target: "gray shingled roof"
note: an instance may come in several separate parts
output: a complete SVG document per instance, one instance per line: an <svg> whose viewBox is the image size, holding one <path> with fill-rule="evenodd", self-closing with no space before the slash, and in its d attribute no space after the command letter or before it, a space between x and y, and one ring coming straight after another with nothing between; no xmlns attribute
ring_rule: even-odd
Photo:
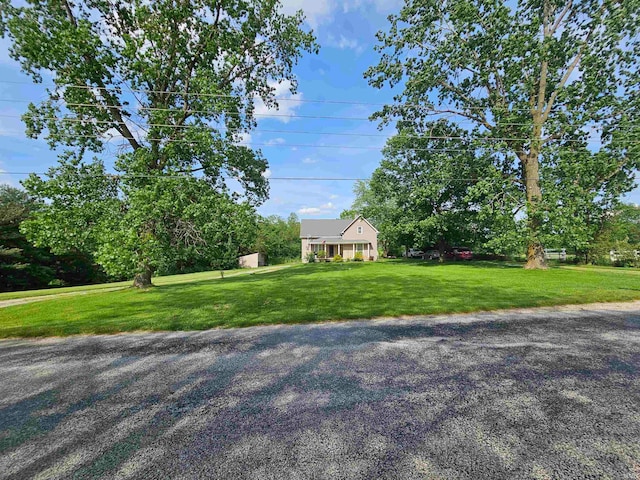
<svg viewBox="0 0 640 480"><path fill-rule="evenodd" d="M349 219L345 220L341 219L302 219L301 222L300 238L309 237L339 237L344 229L345 229L352 223L353 219Z"/></svg>

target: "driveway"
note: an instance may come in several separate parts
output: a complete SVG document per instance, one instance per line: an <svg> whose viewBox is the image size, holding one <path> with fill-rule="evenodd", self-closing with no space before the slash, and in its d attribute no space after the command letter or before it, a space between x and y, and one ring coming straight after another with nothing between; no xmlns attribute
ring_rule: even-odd
<svg viewBox="0 0 640 480"><path fill-rule="evenodd" d="M628 304L513 311L498 313L194 332L112 335L0 342L0 477L8 479L106 478L175 479L207 478L392 479L568 479L587 478L640 479L640 302Z"/></svg>

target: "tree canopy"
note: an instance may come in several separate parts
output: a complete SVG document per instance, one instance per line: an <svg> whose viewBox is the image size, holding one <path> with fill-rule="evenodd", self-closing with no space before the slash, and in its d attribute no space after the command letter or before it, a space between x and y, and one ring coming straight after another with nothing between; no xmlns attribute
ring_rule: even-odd
<svg viewBox="0 0 640 480"><path fill-rule="evenodd" d="M274 89L283 81L295 92L296 82L292 69L303 52L317 49L312 33L301 30L303 15L284 16L277 0L106 1L102 0L46 2L30 0L23 6L13 6L9 0L0 0L0 32L11 39L10 54L35 81L40 82L43 74L51 75L54 85L43 102L30 104L23 118L31 137L45 136L52 148L64 149L57 166L49 170L45 179L32 175L24 184L30 194L49 203L22 227L29 237L60 252L75 248L94 253L96 258L111 274L135 275L134 285L150 286L152 273L185 250L221 251L228 258L230 245L239 250L237 239L250 233L247 219L267 196L266 161L262 154L243 144L244 135L255 126L254 112L257 100L275 107ZM113 167L92 155L104 153L106 142L115 138L121 141Z"/></svg>
<svg viewBox="0 0 640 480"><path fill-rule="evenodd" d="M375 221L380 233L381 244L387 252L402 245L406 247L417 246L421 247L434 246L444 251L447 246L456 245L474 244L481 240L484 229L479 222L477 203L469 198L469 185L492 172L491 162L481 157L477 159L471 148L471 138L464 130L448 122L442 120L419 125L403 125L403 130L389 140L383 151L384 157L379 168L374 171L370 182L360 185L354 189L357 197L353 207Z"/></svg>
<svg viewBox="0 0 640 480"><path fill-rule="evenodd" d="M274 215L259 219L258 224L258 232L254 250L264 254L270 264L283 261L295 259L300 259L301 255L300 226L300 221L295 213L291 213L287 219Z"/></svg>
<svg viewBox="0 0 640 480"><path fill-rule="evenodd" d="M40 209L42 205L29 196L25 191L2 183L0 191L0 291L5 291L42 288L52 285L76 285L92 283L106 279L104 272L95 266L90 256L75 252L71 255L56 256L46 248L39 248L30 243L19 230L20 224Z"/></svg>
<svg viewBox="0 0 640 480"><path fill-rule="evenodd" d="M638 0L620 1L598 0L524 0L513 3L491 0L406 0L399 14L390 16L390 30L378 34L381 61L364 73L374 87L402 85L402 91L395 96L395 102L374 115L384 124L397 119L399 130L408 125L420 125L446 116L467 130L475 142L471 148L478 158L491 157L499 176L482 178L469 192L487 199L497 198L507 182L512 202L508 209L492 213L490 204L482 203L483 214L493 213L497 228L490 241L499 246L515 243L514 232L527 246L527 268L544 268L543 244L560 235L577 247L593 240L595 219L614 206L621 194L633 188L633 175L640 167L640 152L637 140L640 129L639 65L640 51L640 5Z"/></svg>

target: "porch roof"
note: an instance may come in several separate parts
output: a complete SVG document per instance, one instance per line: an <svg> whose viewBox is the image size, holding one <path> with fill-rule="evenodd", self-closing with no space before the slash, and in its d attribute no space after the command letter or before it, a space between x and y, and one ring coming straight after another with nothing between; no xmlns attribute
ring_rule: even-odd
<svg viewBox="0 0 640 480"><path fill-rule="evenodd" d="M332 239L321 240L319 239L315 239L308 242L311 245L344 245L363 244L367 244L372 243L368 240L354 240Z"/></svg>

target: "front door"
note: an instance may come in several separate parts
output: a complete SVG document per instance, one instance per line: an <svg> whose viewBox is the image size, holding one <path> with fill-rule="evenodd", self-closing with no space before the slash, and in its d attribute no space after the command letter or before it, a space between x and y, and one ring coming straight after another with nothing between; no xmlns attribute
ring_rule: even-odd
<svg viewBox="0 0 640 480"><path fill-rule="evenodd" d="M328 245L327 248L327 258L333 258L337 253L337 252L334 245Z"/></svg>

